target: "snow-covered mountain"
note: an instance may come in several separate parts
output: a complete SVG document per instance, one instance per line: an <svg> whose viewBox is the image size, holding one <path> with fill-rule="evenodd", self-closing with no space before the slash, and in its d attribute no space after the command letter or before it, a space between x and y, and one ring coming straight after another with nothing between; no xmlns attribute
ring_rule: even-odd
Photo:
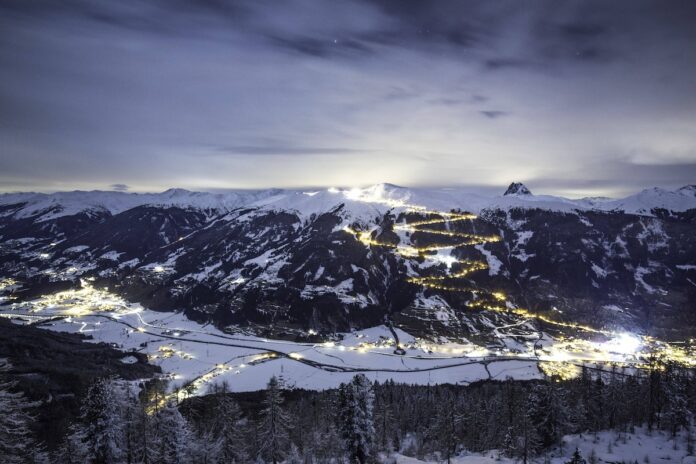
<svg viewBox="0 0 696 464"><path fill-rule="evenodd" d="M194 192L182 189L170 189L160 193L149 194L103 191L82 191L60 192L51 194L37 193L12 193L0 195L0 208L4 208L4 215L10 215L15 218L33 218L38 221L43 221L85 212L107 213L113 215L141 206L177 207L187 209L195 209L214 212L229 211L244 205L280 194L281 190L244 191L223 193Z"/></svg>
<svg viewBox="0 0 696 464"><path fill-rule="evenodd" d="M0 205L4 216L45 220L91 211L114 215L139 206L174 207L219 213L228 212L241 207L248 207L295 211L303 215L308 215L326 212L343 203L356 217L410 205L416 205L437 210L463 208L477 214L486 209L535 208L556 211L588 210L625 212L631 214L653 215L654 210L681 212L696 208L696 186L691 185L672 191L659 188L647 189L629 197L618 199L596 199L588 198L575 200L556 196L534 195L524 184L515 182L500 196L482 195L463 188L406 188L388 184L378 184L364 188L340 189L335 188L306 191L273 189L250 191L234 191L222 193L194 192L182 189L172 189L159 193L133 193L106 191L74 191L49 194L41 193L10 193L0 194Z"/></svg>
<svg viewBox="0 0 696 464"><path fill-rule="evenodd" d="M184 310L191 318L290 333L295 329L338 330L381 324L385 319L412 332L431 336L482 337L482 327L521 322L533 315L543 315L546 321L591 323L599 327L625 327L679 339L693 325L692 302L696 300L696 187L688 186L674 191L651 189L623 199L574 199L534 194L523 184L513 183L504 195L488 196L460 188L407 188L386 184L354 189L272 190L205 193L174 189L157 194L110 192L21 193L0 195L0 278L17 280L24 287L16 296L26 297L92 279L157 310Z"/></svg>

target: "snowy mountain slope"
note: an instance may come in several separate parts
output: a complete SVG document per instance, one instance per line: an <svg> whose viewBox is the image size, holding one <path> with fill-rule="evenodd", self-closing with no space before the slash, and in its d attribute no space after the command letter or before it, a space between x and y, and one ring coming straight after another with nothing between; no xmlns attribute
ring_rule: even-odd
<svg viewBox="0 0 696 464"><path fill-rule="evenodd" d="M16 209L6 209L5 216L11 211L14 218L27 218L32 217L42 221L73 215L86 211L95 211L114 215L136 207L145 205L196 209L204 211L229 211L269 196L279 194L279 190L246 191L222 193L193 192L181 189L170 189L161 193L150 194L98 191L83 191L61 192L51 194L35 193L16 193L0 195L0 206L7 208L12 205L18 205Z"/></svg>
<svg viewBox="0 0 696 464"><path fill-rule="evenodd" d="M81 278L91 278L157 310L184 309L190 317L223 325L233 324L286 333L310 329L332 331L378 325L387 318L408 331L432 337L489 340L495 327L510 325L510 332L524 333L535 328L523 321L526 310L566 321L591 322L599 327L624 328L656 333L675 340L696 326L689 303L696 299L696 197L693 186L670 192L652 189L622 200L585 199L575 200L533 194L521 184L504 196L490 197L455 188L416 189L380 184L366 188L307 191L272 190L212 194L173 190L157 194L132 194L113 192L73 192L62 194L11 194L0 197L0 278L18 279L28 295L44 293L57 286L78 286ZM480 213L476 218L452 210Z"/></svg>
<svg viewBox="0 0 696 464"><path fill-rule="evenodd" d="M295 213L300 217L304 218L325 213L334 210L343 204L341 215L348 221L371 220L386 213L390 209L388 205L379 203L374 203L353 199L340 192L328 190L305 192L291 191L259 200L246 206L252 208L257 207L261 209L273 211L287 211Z"/></svg>
<svg viewBox="0 0 696 464"><path fill-rule="evenodd" d="M691 185L672 191L658 188L646 189L634 195L621 199L611 200L592 205L593 208L605 211L618 211L633 214L639 214L650 215L654 210L659 209L676 212L682 212L696 208L696 186Z"/></svg>
<svg viewBox="0 0 696 464"><path fill-rule="evenodd" d="M364 188L340 189L325 189L305 191L271 189L254 191L237 191L221 193L194 192L181 189L171 189L161 193L136 193L97 191L60 192L51 194L37 193L12 193L0 194L0 216L11 216L18 219L32 217L42 220L47 220L91 210L116 214L138 206L146 205L225 212L244 207L294 211L304 216L326 212L342 203L353 218L369 217L377 213L382 214L391 208L403 209L408 206L420 206L436 210L464 209L476 213L491 209L536 208L557 211L587 210L624 212L630 214L651 215L653 210L658 209L681 212L696 208L696 186L686 186L673 191L658 188L648 189L622 199L571 199L546 195L533 195L523 184L513 183L514 193L509 190L502 196L483 195L460 188L406 188L388 184L378 184Z"/></svg>
<svg viewBox="0 0 696 464"><path fill-rule="evenodd" d="M452 209L459 209L479 214L485 210L524 208L563 212L582 211L614 211L630 214L653 215L653 210L662 210L681 212L696 208L696 187L689 185L673 191L658 188L648 189L623 199L572 199L549 195L534 195L525 185L512 183L516 190L499 196L493 196L476 193L464 188L407 188L386 184L379 184L364 188L322 190L317 192L303 193L306 198L298 200L300 193L284 193L277 201L280 207L310 212L325 211L341 202L346 203L348 210L360 210L359 203L368 203L377 207L383 212L387 207L401 211L409 206L419 206L433 210L448 211ZM262 201L256 204L269 204Z"/></svg>

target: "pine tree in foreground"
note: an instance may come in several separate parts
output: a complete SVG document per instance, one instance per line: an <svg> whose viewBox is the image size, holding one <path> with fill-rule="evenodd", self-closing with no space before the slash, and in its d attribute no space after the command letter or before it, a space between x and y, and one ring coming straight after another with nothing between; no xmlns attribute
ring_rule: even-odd
<svg viewBox="0 0 696 464"><path fill-rule="evenodd" d="M138 424L141 407L137 397L132 389L128 388L122 397L121 414L121 418L123 434L123 459L126 464L130 464L140 462L140 457L142 454L142 440L140 436Z"/></svg>
<svg viewBox="0 0 696 464"><path fill-rule="evenodd" d="M82 464L87 461L87 450L84 443L83 431L80 425L76 424L72 424L68 430L68 434L64 438L60 446L53 455L53 462L57 464Z"/></svg>
<svg viewBox="0 0 696 464"><path fill-rule="evenodd" d="M687 377L688 373L681 371L674 366L668 365L665 374L665 386L664 390L666 403L665 421L673 438L681 428L688 428L691 419L691 415L688 405L687 389L689 381Z"/></svg>
<svg viewBox="0 0 696 464"><path fill-rule="evenodd" d="M304 461L296 445L293 443L290 448L290 450L285 461L285 464L303 464Z"/></svg>
<svg viewBox="0 0 696 464"><path fill-rule="evenodd" d="M208 450L211 460L226 463L236 463L249 461L245 451L247 447L244 438L244 427L241 408L237 402L230 396L227 384L223 383L213 397L215 416L210 429L204 433L208 437L204 441L208 444L204 447Z"/></svg>
<svg viewBox="0 0 696 464"><path fill-rule="evenodd" d="M578 449L579 448L576 448L570 460L565 463L568 464L586 464L586 460L582 457Z"/></svg>
<svg viewBox="0 0 696 464"><path fill-rule="evenodd" d="M22 393L14 393L10 391L16 384L12 382L0 380L0 462L9 464L25 462L26 456L33 454L38 446L29 427L33 420L29 410L35 407L37 403L29 402ZM6 373L10 368L9 362L0 358L0 375Z"/></svg>
<svg viewBox="0 0 696 464"><path fill-rule="evenodd" d="M375 394L374 418L375 430L376 430L374 444L377 448L385 452L389 455L398 447L398 426L395 422L395 416L392 405L387 401L390 400L382 395Z"/></svg>
<svg viewBox="0 0 696 464"><path fill-rule="evenodd" d="M259 435L260 443L259 456L275 464L282 461L285 457L286 452L289 448L289 432L290 420L287 414L283 408L283 399L280 384L277 378L274 375L269 381L266 391L266 396L263 402L262 418L259 429Z"/></svg>
<svg viewBox="0 0 696 464"><path fill-rule="evenodd" d="M154 420L156 437L156 455L152 461L163 464L172 464L185 463L190 461L190 452L195 446L195 441L187 423L174 403L170 401L163 409L156 413Z"/></svg>
<svg viewBox="0 0 696 464"><path fill-rule="evenodd" d="M317 463L328 463L341 462L343 454L342 450L343 446L343 441L339 435L333 423L329 423L326 428L326 429L320 432L316 431L314 434L314 443L312 451Z"/></svg>
<svg viewBox="0 0 696 464"><path fill-rule="evenodd" d="M570 428L570 424L568 418L572 415L567 403L564 389L558 385L553 383L547 383L543 384L538 384L533 386L528 398L527 412L529 416L531 424L535 431L539 439L532 451L537 452L554 444L559 442L564 432Z"/></svg>
<svg viewBox="0 0 696 464"><path fill-rule="evenodd" d="M429 432L432 439L437 445L440 452L448 464L456 451L458 440L457 433L461 420L456 411L455 405L451 394L448 392L438 405L434 424Z"/></svg>
<svg viewBox="0 0 696 464"><path fill-rule="evenodd" d="M344 438L350 461L363 464L368 461L372 453L372 442L375 435L373 416L374 393L370 381L362 374L357 374L349 384L342 384L339 389L339 398L340 414L339 421L341 433Z"/></svg>
<svg viewBox="0 0 696 464"><path fill-rule="evenodd" d="M81 420L82 428L78 433L82 438L85 448L86 458L91 462L101 464L121 463L123 459L123 423L120 410L122 397L121 392L114 379L99 379L89 388L81 409Z"/></svg>

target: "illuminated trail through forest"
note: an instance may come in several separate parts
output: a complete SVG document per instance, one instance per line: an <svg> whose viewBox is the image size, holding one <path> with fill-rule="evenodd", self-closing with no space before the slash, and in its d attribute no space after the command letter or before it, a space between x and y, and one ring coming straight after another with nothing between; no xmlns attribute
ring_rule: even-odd
<svg viewBox="0 0 696 464"><path fill-rule="evenodd" d="M613 331L603 330L580 324L555 320L540 314L534 314L523 308L508 305L506 295L499 291L491 291L448 282L464 278L474 272L489 269L486 261L459 259L451 255L451 251L457 248L501 241L501 237L497 235L481 235L450 230L453 222L470 221L477 218L475 214L437 211L418 206L399 204L406 207L408 213L440 217L413 222L404 222L393 225L393 231L409 236L417 233L457 239L452 243L443 242L425 246L416 246L391 243L374 239L371 231L360 231L347 227L343 229L365 245L390 248L405 258L414 258L421 257L427 260L447 264L447 275L419 277L409 277L406 281L431 289L452 292L468 292L477 298L467 303L469 308L479 308L490 311L517 315L527 319L535 319L542 322L560 327L577 329L582 331L610 336L617 335ZM431 227L437 225L444 225L444 230ZM452 271L452 266L456 264L460 270ZM445 256L439 253L450 250L450 254Z"/></svg>

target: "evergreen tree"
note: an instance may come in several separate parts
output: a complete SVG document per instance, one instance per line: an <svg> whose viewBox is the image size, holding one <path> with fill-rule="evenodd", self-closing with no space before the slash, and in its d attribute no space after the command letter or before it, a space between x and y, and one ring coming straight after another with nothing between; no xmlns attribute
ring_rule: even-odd
<svg viewBox="0 0 696 464"><path fill-rule="evenodd" d="M34 438L30 428L33 418L29 411L38 405L27 400L21 392L11 392L10 390L15 387L16 383L7 381L4 378L11 366L3 358L0 362L0 374L3 378L0 382L0 462L9 464L25 462L25 457L39 447Z"/></svg>
<svg viewBox="0 0 696 464"><path fill-rule="evenodd" d="M584 458L583 459L578 449L577 447L570 460L565 463L568 464L586 464L586 462Z"/></svg>
<svg viewBox="0 0 696 464"><path fill-rule="evenodd" d="M316 431L314 435L315 439L314 454L319 464L341 462L343 454L343 441L339 435L333 423L329 423L324 431Z"/></svg>
<svg viewBox="0 0 696 464"><path fill-rule="evenodd" d="M662 371L664 367L661 361L655 356L652 354L648 361L650 366L648 388L648 415L647 420L648 430L652 431L654 425L660 426L660 418L662 410L662 400L663 394L662 390L663 386Z"/></svg>
<svg viewBox="0 0 696 464"><path fill-rule="evenodd" d="M503 439L502 448L503 454L507 457L515 457L516 455L518 446L517 433L514 427L510 425L507 429Z"/></svg>
<svg viewBox="0 0 696 464"><path fill-rule="evenodd" d="M142 453L141 448L141 441L139 437L138 423L138 419L140 404L137 397L130 387L125 392L121 410L122 416L123 438L124 443L123 446L124 460L126 464L130 464L139 462L139 457Z"/></svg>
<svg viewBox="0 0 696 464"><path fill-rule="evenodd" d="M518 440L518 456L522 458L524 464L527 464L528 460L535 454L535 452L539 447L540 440L536 431L529 418L528 414L524 412L523 417L521 431L521 435Z"/></svg>
<svg viewBox="0 0 696 464"><path fill-rule="evenodd" d="M84 442L84 437L82 434L82 428L75 424L69 428L68 433L57 450L54 454L54 462L57 464L82 464L87 461L87 449Z"/></svg>
<svg viewBox="0 0 696 464"><path fill-rule="evenodd" d="M681 428L685 428L689 426L691 415L688 406L687 389L688 381L685 377L685 373L675 366L669 365L665 375L665 396L666 406L665 419L673 438Z"/></svg>
<svg viewBox="0 0 696 464"><path fill-rule="evenodd" d="M339 420L341 433L351 462L363 464L369 460L372 452L372 443L375 433L373 419L373 413L374 393L370 381L362 374L357 374L349 384L342 384L339 389Z"/></svg>
<svg viewBox="0 0 696 464"><path fill-rule="evenodd" d="M612 373L609 384L604 388L603 409L603 413L606 417L605 423L608 428L613 429L619 420L626 403L623 381L618 378L615 371L615 368L612 368Z"/></svg>
<svg viewBox="0 0 696 464"><path fill-rule="evenodd" d="M605 393L605 386L602 378L599 376L589 384L589 395L587 405L587 424L593 432L597 432L603 428L605 415L604 405Z"/></svg>
<svg viewBox="0 0 696 464"><path fill-rule="evenodd" d="M208 434L216 451L213 455L220 462L228 463L245 462L248 457L245 451L246 447L244 436L242 413L241 409L236 401L229 396L226 385L223 385L220 393L215 395L214 406L216 414L213 423L213 430Z"/></svg>
<svg viewBox="0 0 696 464"><path fill-rule="evenodd" d="M300 454L299 450L295 444L293 443L290 448L290 450L285 461L285 464L303 464L304 460Z"/></svg>
<svg viewBox="0 0 696 464"><path fill-rule="evenodd" d="M89 461L96 464L107 464L123 462L123 423L121 419L121 401L120 392L114 379L98 379L89 389L83 401L80 420L83 428L79 433L83 438L86 448L86 454Z"/></svg>
<svg viewBox="0 0 696 464"><path fill-rule="evenodd" d="M393 451L394 447L399 443L395 443L397 436L397 428L394 423L395 419L392 407L387 399L375 394L374 420L376 432L376 445L382 450L389 452Z"/></svg>
<svg viewBox="0 0 696 464"><path fill-rule="evenodd" d="M135 462L145 464L154 464L157 454L158 437L156 433L155 419L148 410L148 405L143 402L138 402L135 414L133 426L135 433L135 440L133 453L135 457Z"/></svg>
<svg viewBox="0 0 696 464"><path fill-rule="evenodd" d="M437 444L440 451L449 464L453 455L456 451L457 443L457 432L461 420L456 412L454 402L451 394L447 393L438 406L434 424L431 431L431 435Z"/></svg>
<svg viewBox="0 0 696 464"><path fill-rule="evenodd" d="M174 402L170 401L167 405L155 414L154 423L156 432L155 455L153 458L153 462L164 464L174 464L188 462L190 454L189 449L194 445L193 435L190 430L188 424L179 411Z"/></svg>
<svg viewBox="0 0 696 464"><path fill-rule="evenodd" d="M559 441L565 431L569 429L568 417L570 417L570 411L566 400L565 391L557 383L551 384L546 383L533 386L528 399L528 414L532 425L535 429L539 440L538 445L533 451L550 446Z"/></svg>
<svg viewBox="0 0 696 464"><path fill-rule="evenodd" d="M277 378L274 375L269 381L266 391L266 396L263 402L262 418L259 430L260 448L259 455L275 464L282 461L289 446L289 436L288 432L290 425L290 419L283 407L283 399L280 385Z"/></svg>

